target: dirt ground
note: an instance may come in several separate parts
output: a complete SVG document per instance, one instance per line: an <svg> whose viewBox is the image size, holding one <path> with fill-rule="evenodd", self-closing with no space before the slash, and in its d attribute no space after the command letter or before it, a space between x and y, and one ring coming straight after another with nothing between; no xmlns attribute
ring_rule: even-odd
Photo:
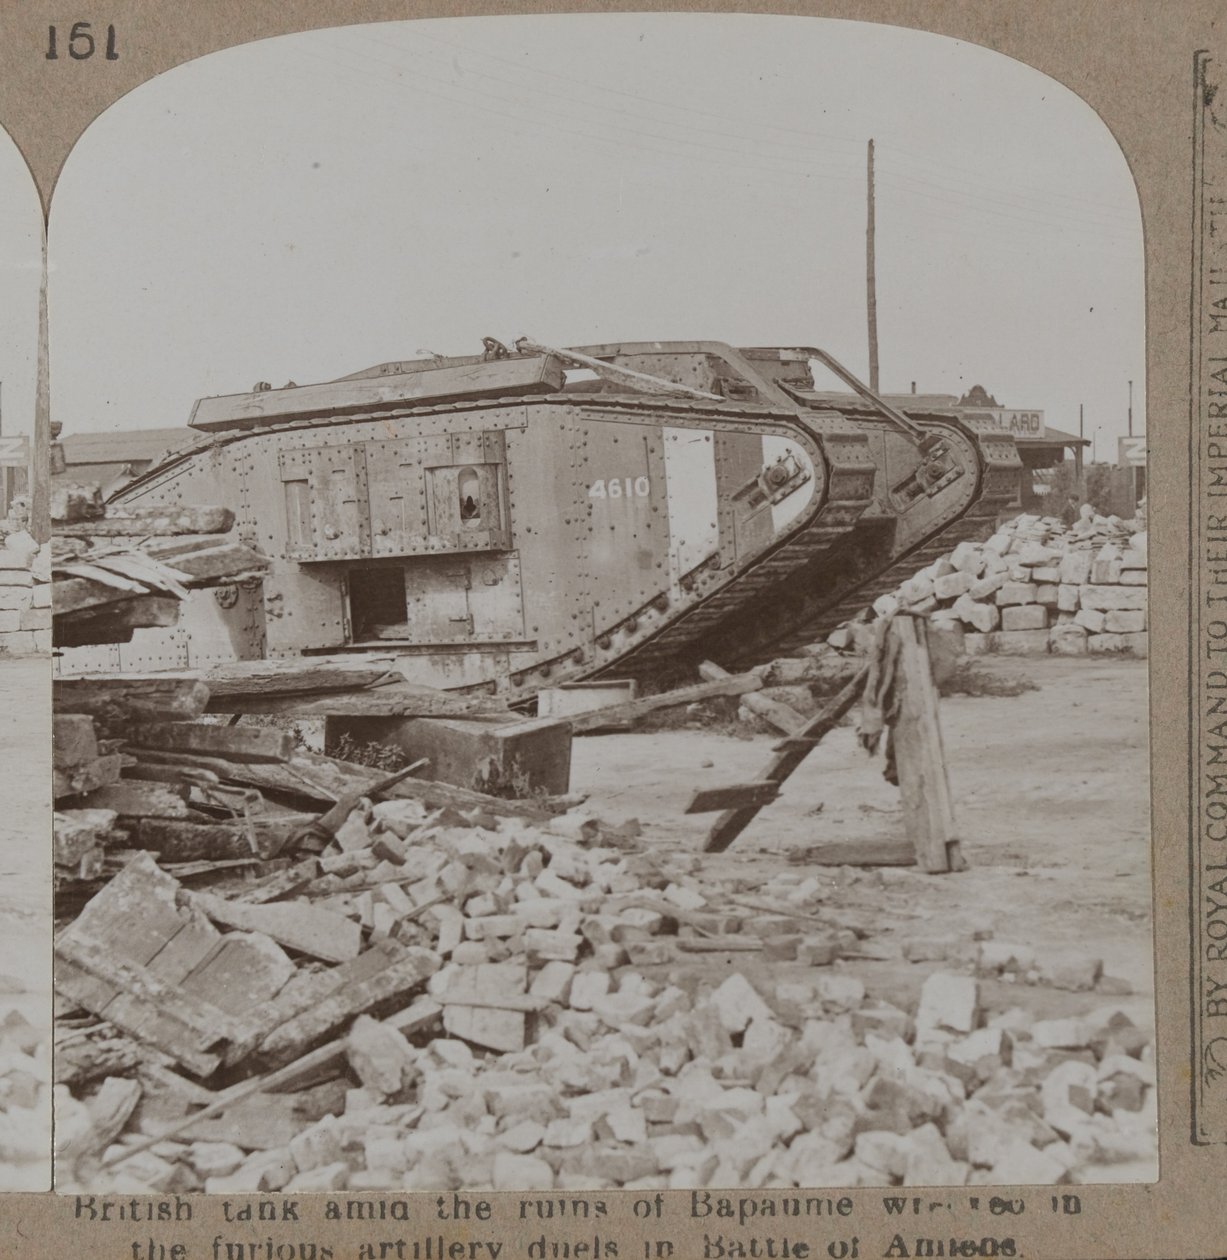
<svg viewBox="0 0 1227 1260"><path fill-rule="evenodd" d="M47 658L0 659L0 765L6 766L0 833L0 1019L14 1007L49 1039L51 1019L51 812L49 787L51 779L50 666ZM47 1189L50 1185L50 1105L29 1111L14 1109L4 1119L2 1148L10 1140L9 1125L17 1125L16 1139L21 1149L47 1151L47 1159L11 1162L0 1156L0 1190Z"/></svg>
<svg viewBox="0 0 1227 1260"><path fill-rule="evenodd" d="M914 868L867 870L794 866L787 857L818 842L903 837L899 792L882 779L881 762L860 750L851 725L833 732L788 782L783 793L723 855L702 855L704 875L743 881L745 899L781 868L829 880L827 907L871 928L865 952L887 955L846 962L874 996L914 1009L922 982L933 969L946 968L977 932L1000 941L1071 950L1104 959L1106 974L1126 982L1130 993L1119 997L992 980L982 984L982 1004L992 1010L1021 1007L1040 1019L1079 1014L1111 1002L1146 1029L1154 1029L1150 862L1150 824L1146 662L1137 660L1040 657L1029 659L980 658L984 668L1014 677L1027 675L1039 688L1014 697L949 697L940 707L956 819L969 869L959 874L927 875ZM744 738L695 729L577 738L573 751L572 790L587 793L594 814L615 821L637 816L656 849L698 851L713 815L686 817L682 811L694 789L755 779L775 740L767 734ZM948 942L948 957L909 963L900 952L906 943ZM744 953L737 964L752 976Z"/></svg>

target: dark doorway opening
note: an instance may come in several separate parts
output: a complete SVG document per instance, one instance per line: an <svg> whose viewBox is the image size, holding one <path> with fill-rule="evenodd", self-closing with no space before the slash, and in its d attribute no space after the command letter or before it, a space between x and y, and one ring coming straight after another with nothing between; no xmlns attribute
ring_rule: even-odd
<svg viewBox="0 0 1227 1260"><path fill-rule="evenodd" d="M404 627L407 622L407 609L405 575L402 565L351 569L349 577L350 611L353 636L356 641L379 637L381 628L392 626Z"/></svg>

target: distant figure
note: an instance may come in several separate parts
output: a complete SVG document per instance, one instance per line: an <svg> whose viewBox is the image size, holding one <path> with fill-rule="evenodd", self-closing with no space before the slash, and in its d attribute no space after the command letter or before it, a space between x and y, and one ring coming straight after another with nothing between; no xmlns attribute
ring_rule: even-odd
<svg viewBox="0 0 1227 1260"><path fill-rule="evenodd" d="M1067 496L1067 500L1061 514L1061 518L1066 527L1072 527L1077 521L1079 517L1079 501L1077 495L1071 494Z"/></svg>
<svg viewBox="0 0 1227 1260"><path fill-rule="evenodd" d="M480 513L477 503L472 495L466 495L462 502L460 515L462 521L471 521L477 519Z"/></svg>

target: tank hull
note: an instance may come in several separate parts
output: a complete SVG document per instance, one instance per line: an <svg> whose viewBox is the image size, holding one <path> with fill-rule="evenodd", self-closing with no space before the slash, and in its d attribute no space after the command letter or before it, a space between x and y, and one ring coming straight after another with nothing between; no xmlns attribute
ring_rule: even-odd
<svg viewBox="0 0 1227 1260"><path fill-rule="evenodd" d="M972 533L996 512L1017 459L1011 441L940 415L915 419L927 441L941 441L940 479L925 482L916 440L873 411L811 406L782 392L769 377L750 377L753 400L709 393L719 371L751 370L734 350L677 342L673 357L628 351L619 361L684 375L689 397L605 384L591 394L562 387L564 374L548 358L513 358L516 393L500 395L498 365L450 365L446 398L435 397L399 365L375 384L362 375L325 386L197 404L204 442L168 457L114 497L123 503L222 503L235 510L238 535L271 559L263 580L193 595L178 628L146 631L101 655L84 648L66 653L62 670L203 668L221 661L302 655L377 654L425 685L526 697L544 686L601 675L659 678L708 655L728 664L816 630L860 591L954 530Z"/></svg>

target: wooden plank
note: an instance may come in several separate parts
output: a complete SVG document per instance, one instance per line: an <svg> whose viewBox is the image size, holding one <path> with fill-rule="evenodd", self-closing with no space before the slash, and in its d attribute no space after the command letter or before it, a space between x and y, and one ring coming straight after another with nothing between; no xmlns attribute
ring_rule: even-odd
<svg viewBox="0 0 1227 1260"><path fill-rule="evenodd" d="M62 713L53 716L53 765L55 769L67 770L95 760L99 753L93 719L88 714Z"/></svg>
<svg viewBox="0 0 1227 1260"><path fill-rule="evenodd" d="M95 944L79 951L77 941L61 939L56 945L55 990L104 1017L140 1041L152 1044L198 1075L209 1076L221 1063L221 1053L216 1049L223 1040L222 1023L213 1024L214 1034L197 1026L206 1014L200 1006L180 997L173 985L140 985L137 976L147 977L149 973L109 956L109 951ZM98 982L106 986L101 1002L94 996ZM130 983L135 990L130 994L123 990ZM169 1000L165 1003L160 999L165 991ZM110 996L118 992L123 1002ZM80 967L76 958L88 964Z"/></svg>
<svg viewBox="0 0 1227 1260"><path fill-rule="evenodd" d="M745 696L762 688L762 680L754 674L746 673L737 675L726 674L722 677L667 692L580 713L559 715L559 719L570 723L574 734L583 734L609 724L631 721L661 709L686 705L721 696Z"/></svg>
<svg viewBox="0 0 1227 1260"><path fill-rule="evenodd" d="M161 862L213 861L255 857L266 860L275 856L313 821L315 815L277 815L266 817L255 817L235 823L202 823L159 818L139 818L131 834L131 847L159 853Z"/></svg>
<svg viewBox="0 0 1227 1260"><path fill-rule="evenodd" d="M211 668L204 675L212 700L229 696L255 697L261 695L272 698L301 693L355 690L386 683L403 681L403 675L382 665L317 665L310 657L288 661L250 661L229 663Z"/></svg>
<svg viewBox="0 0 1227 1260"><path fill-rule="evenodd" d="M257 788L264 793L279 794L304 801L335 802L336 796L326 784L319 783L314 776L309 778L296 767L278 763L242 763L200 754L164 752L152 749L141 749L138 764L145 765L153 764L176 769L192 770L213 775L220 781Z"/></svg>
<svg viewBox="0 0 1227 1260"><path fill-rule="evenodd" d="M757 716L761 717L786 735L792 735L800 731L807 719L794 709L780 701L750 691L742 695L743 705ZM701 677L710 680L727 680L732 676L712 661L700 663L699 670Z"/></svg>
<svg viewBox="0 0 1227 1260"><path fill-rule="evenodd" d="M186 818L191 814L186 800L188 788L124 778L118 782L104 786L83 796L81 800L82 807L112 810L120 816L137 817Z"/></svg>
<svg viewBox="0 0 1227 1260"><path fill-rule="evenodd" d="M728 785L695 791L684 813L695 814L750 807L761 809L775 799L779 793L778 784L770 780Z"/></svg>
<svg viewBox="0 0 1227 1260"><path fill-rule="evenodd" d="M199 753L242 762L287 762L294 750L294 739L289 733L266 728L193 723L153 722L141 726L132 731L131 742L133 748Z"/></svg>
<svg viewBox="0 0 1227 1260"><path fill-rule="evenodd" d="M106 506L104 517L56 522L56 536L111 537L135 536L139 537L192 534L223 534L234 528L234 512L223 506L157 505L131 507L114 504Z"/></svg>
<svg viewBox="0 0 1227 1260"><path fill-rule="evenodd" d="M210 697L207 686L195 678L176 675L148 676L95 676L53 680L52 701L56 711L87 714L114 723L137 719L167 720L197 718L203 713Z"/></svg>
<svg viewBox="0 0 1227 1260"><path fill-rule="evenodd" d="M855 841L835 841L812 845L790 853L790 860L804 865L831 866L911 866L916 864L916 852L910 841L898 839L872 839ZM786 914L792 912L782 907L777 913Z"/></svg>
<svg viewBox="0 0 1227 1260"><path fill-rule="evenodd" d="M432 951L414 948L406 951L406 956L388 965L364 982L346 985L315 1006L273 1031L259 1046L258 1057L271 1066L277 1066L298 1056L303 1050L333 1031L347 1020L385 1001L406 998L438 969L440 959Z"/></svg>
<svg viewBox="0 0 1227 1260"><path fill-rule="evenodd" d="M304 903L274 903L255 906L205 893L185 894L188 903L205 914L216 923L241 931L262 933L285 947L334 963L344 962L356 957L361 950L362 934L359 923L336 913Z"/></svg>
<svg viewBox="0 0 1227 1260"><path fill-rule="evenodd" d="M836 726L860 697L868 672L867 666L859 671L823 709L794 733L802 744L776 753L764 768L760 778L780 784L787 780L807 756L812 747ZM759 812L757 807L748 806L723 812L713 825L704 846L704 852L723 852ZM798 740L789 740L794 745Z"/></svg>
<svg viewBox="0 0 1227 1260"><path fill-rule="evenodd" d="M143 588L127 582L120 586L86 577L61 577L51 582L53 616L57 618L83 610L93 609L131 597L135 590L143 592Z"/></svg>
<svg viewBox="0 0 1227 1260"><path fill-rule="evenodd" d="M898 641L897 686L899 693L898 713L893 730L894 756L903 803L906 830L919 864L926 872L937 873L965 869L955 824L939 718L937 692L932 675L925 623L911 617L898 615L887 630Z"/></svg>
<svg viewBox="0 0 1227 1260"><path fill-rule="evenodd" d="M264 904L296 893L314 881L320 874L319 861L314 858L309 858L249 884L232 900L249 904Z"/></svg>
<svg viewBox="0 0 1227 1260"><path fill-rule="evenodd" d="M564 801L545 798L530 800L515 800L492 797L474 790L411 777L386 789L388 799L417 799L429 809L451 807L461 810L480 809L498 816L517 817L543 821L574 806L574 798ZM291 760L291 767L306 777L315 778L337 796L356 789L366 791L385 777L381 771L298 749Z"/></svg>
<svg viewBox="0 0 1227 1260"><path fill-rule="evenodd" d="M219 543L216 537L206 536L204 540L190 547L182 544L180 540L154 540L144 546L144 553L171 566L179 573L185 575L189 586L227 578L233 579L248 574L258 574L267 568L269 561L263 554L239 542Z"/></svg>
<svg viewBox="0 0 1227 1260"><path fill-rule="evenodd" d="M340 1062L346 1054L347 1038L337 1038L276 1070L241 1083L218 1095L201 1110L185 1117L175 1124L155 1135L112 1154L101 1165L106 1167L119 1163L174 1137L210 1118L234 1108L236 1104L263 1094L278 1096L275 1091L294 1087L303 1078L326 1066ZM428 1026L439 1018L442 1008L428 998L421 998L383 1022L407 1036Z"/></svg>
<svg viewBox="0 0 1227 1260"><path fill-rule="evenodd" d="M504 701L492 696L456 696L444 691L405 682L398 682L354 690L284 695L225 693L211 698L209 712L277 714L303 717L515 717Z"/></svg>
<svg viewBox="0 0 1227 1260"><path fill-rule="evenodd" d="M105 605L100 609L55 617L53 624L53 642L55 647L75 647L131 641L134 628L163 627L177 625L181 603L176 597L144 595Z"/></svg>

